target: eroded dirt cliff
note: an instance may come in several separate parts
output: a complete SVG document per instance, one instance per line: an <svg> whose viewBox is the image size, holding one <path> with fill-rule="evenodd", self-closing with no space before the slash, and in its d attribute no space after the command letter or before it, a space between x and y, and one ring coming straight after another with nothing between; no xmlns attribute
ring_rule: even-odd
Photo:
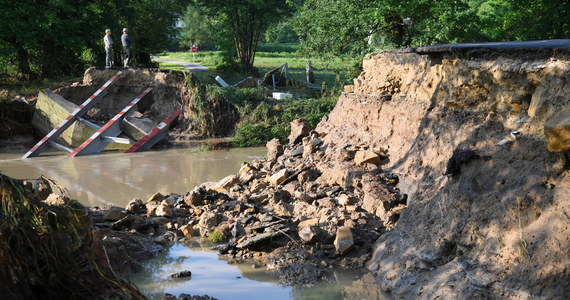
<svg viewBox="0 0 570 300"><path fill-rule="evenodd" d="M364 71L349 89L354 92L343 94L331 114L319 124L316 131L327 134L323 143L339 150L348 145L364 144L370 147L387 149L390 156L381 168L400 177L399 189L408 195L407 205L393 229L382 235L376 243L372 259L367 264L383 288L399 298L441 298L448 299L478 297L530 298L563 298L570 293L570 177L568 152L548 152L544 126L569 104L570 87L568 73L570 64L564 51L533 51L441 53L426 55L408 52L379 54L364 60ZM454 151L472 150L480 156L460 166L458 175L444 175Z"/></svg>

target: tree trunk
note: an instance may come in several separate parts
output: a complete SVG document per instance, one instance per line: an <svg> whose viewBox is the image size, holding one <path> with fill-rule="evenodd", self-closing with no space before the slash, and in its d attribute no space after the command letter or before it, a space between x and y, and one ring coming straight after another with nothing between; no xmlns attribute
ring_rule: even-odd
<svg viewBox="0 0 570 300"><path fill-rule="evenodd" d="M19 47L16 52L16 56L18 68L18 77L28 80L31 76L31 73L29 59L29 54L27 50L23 48Z"/></svg>

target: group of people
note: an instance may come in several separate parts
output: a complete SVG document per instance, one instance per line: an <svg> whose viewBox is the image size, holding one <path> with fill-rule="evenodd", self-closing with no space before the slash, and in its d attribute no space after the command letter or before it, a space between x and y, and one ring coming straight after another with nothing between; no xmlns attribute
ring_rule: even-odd
<svg viewBox="0 0 570 300"><path fill-rule="evenodd" d="M131 42L132 42L131 38L128 34L128 29L123 27L123 33L121 37L122 46L123 46L124 59L123 63L125 68L130 66L129 65L131 57ZM105 47L106 59L106 67L113 67L113 41L111 37L111 29L106 29L104 38L103 39Z"/></svg>

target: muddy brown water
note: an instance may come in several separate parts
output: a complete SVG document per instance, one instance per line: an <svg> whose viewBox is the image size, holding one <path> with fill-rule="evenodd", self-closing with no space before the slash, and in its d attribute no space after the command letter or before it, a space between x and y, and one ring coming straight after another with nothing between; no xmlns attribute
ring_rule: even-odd
<svg viewBox="0 0 570 300"><path fill-rule="evenodd" d="M67 188L73 198L88 206L114 205L123 207L134 198L146 199L156 192L181 194L204 182L218 180L228 175L236 173L242 162L260 158L266 154L266 148L260 147L210 151L198 151L194 149L177 149L129 154L111 153L71 158L57 152L48 152L37 158L19 159L24 153L0 153L0 172L19 179L35 179L42 175L55 180L60 185ZM134 275L131 279L150 299L161 299L164 293L200 295L206 294L221 299L300 299L382 299L386 296L381 294L371 275L363 272L334 271L320 283L312 287L289 287L280 285L276 274L262 267L253 268L252 263L230 264L224 257L209 249L209 245L196 240L189 245L174 245L158 257L146 263L146 269L142 272ZM191 279L170 279L168 275L188 269L193 273Z"/></svg>

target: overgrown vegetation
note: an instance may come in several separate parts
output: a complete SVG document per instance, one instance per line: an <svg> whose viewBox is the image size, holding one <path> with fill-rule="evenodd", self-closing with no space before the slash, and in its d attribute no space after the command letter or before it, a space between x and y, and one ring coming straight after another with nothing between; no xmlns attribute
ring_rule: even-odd
<svg viewBox="0 0 570 300"><path fill-rule="evenodd" d="M225 239L222 233L214 231L210 233L207 238L207 241L213 243L220 243L224 241Z"/></svg>
<svg viewBox="0 0 570 300"><path fill-rule="evenodd" d="M208 137L219 136L236 135L232 140L235 146L244 147L261 145L273 138L279 138L282 142L286 142L292 120L299 118L308 119L313 127L327 114L333 109L336 103L336 96L319 98L278 100L267 97L265 89L248 88L240 89L232 87L223 88L218 86L203 84L195 75L189 74L187 78L187 87L191 95L191 109L194 129Z"/></svg>
<svg viewBox="0 0 570 300"><path fill-rule="evenodd" d="M86 209L76 201L68 201L66 205L49 205L42 202L32 194L31 185L25 186L22 182L0 174L0 282L0 294L10 299L104 299L111 296L121 299L141 297L138 292L120 279L116 277L110 268L100 241L94 232L92 224Z"/></svg>

